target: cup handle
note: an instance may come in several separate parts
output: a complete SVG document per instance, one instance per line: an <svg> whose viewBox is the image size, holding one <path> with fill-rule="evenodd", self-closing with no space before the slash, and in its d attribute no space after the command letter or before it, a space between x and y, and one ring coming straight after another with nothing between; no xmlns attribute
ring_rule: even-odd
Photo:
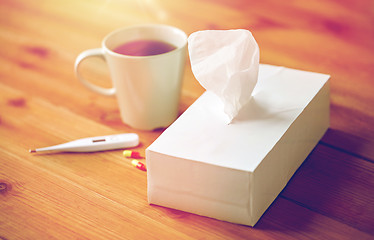
<svg viewBox="0 0 374 240"><path fill-rule="evenodd" d="M86 50L79 54L77 58L76 57L75 65L74 70L75 68L75 73L76 77L80 80L81 83L89 89L97 93L104 95L111 96L115 94L115 88L104 88L91 83L82 77L79 71L79 67L82 61L87 58L92 57L99 57L105 61L106 61L104 55L103 51L100 47L95 49L90 49Z"/></svg>

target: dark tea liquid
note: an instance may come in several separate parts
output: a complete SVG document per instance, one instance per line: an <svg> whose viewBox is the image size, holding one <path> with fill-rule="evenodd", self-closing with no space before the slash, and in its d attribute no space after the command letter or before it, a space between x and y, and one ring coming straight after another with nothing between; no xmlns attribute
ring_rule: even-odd
<svg viewBox="0 0 374 240"><path fill-rule="evenodd" d="M113 50L114 52L125 55L134 56L148 56L161 54L166 53L175 49L177 48L175 46L165 42L156 40L134 40L136 41L131 41L120 45Z"/></svg>

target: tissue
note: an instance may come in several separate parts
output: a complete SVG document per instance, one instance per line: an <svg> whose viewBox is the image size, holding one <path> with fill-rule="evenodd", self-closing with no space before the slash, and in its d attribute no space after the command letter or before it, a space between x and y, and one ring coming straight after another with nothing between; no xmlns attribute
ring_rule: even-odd
<svg viewBox="0 0 374 240"><path fill-rule="evenodd" d="M206 90L212 92L217 95L223 104L223 110L231 123L242 107L248 103L252 97L252 93L257 83L259 67L259 48L255 40L250 31L241 29L235 30L213 30L199 31L191 34L188 39L188 47L192 71L195 77Z"/></svg>

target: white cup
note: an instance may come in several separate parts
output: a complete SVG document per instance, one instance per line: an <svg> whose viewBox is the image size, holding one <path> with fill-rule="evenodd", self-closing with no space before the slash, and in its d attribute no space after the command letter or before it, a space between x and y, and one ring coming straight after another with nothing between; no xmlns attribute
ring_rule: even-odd
<svg viewBox="0 0 374 240"><path fill-rule="evenodd" d="M102 42L102 48L90 49L80 53L75 62L75 73L77 77L86 87L95 92L105 95L116 95L122 121L135 129L150 130L169 126L176 118L178 114L178 108L184 71L186 56L187 35L181 30L171 26L155 24L147 24L119 29L106 36ZM81 76L79 69L80 63L88 57L99 57L104 59L107 63L112 81L113 88L105 88L92 84ZM133 56L120 54L112 51L121 44L136 40L156 40L168 43L174 45L176 49L162 54L146 56Z"/></svg>

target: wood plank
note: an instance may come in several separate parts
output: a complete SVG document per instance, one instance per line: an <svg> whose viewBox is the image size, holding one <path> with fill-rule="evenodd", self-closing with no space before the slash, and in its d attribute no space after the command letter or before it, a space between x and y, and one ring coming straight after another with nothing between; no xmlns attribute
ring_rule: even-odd
<svg viewBox="0 0 374 240"><path fill-rule="evenodd" d="M129 187L123 180L121 188L115 183L106 186L103 190L99 175L97 179L93 172L83 178L87 180L80 179L79 184L46 170L41 169L37 162L33 162L23 156L20 161L18 155L9 154L8 158L2 158L1 167L1 178L11 190L6 192L6 204L1 206L1 211L4 215L0 216L6 224L2 225L4 229L0 231L0 235L12 239L13 235L21 238L37 236L39 231L43 231L44 236L52 236L58 239L69 239L76 237L102 239L120 239L125 236L131 239L141 237L152 238L144 232L161 237L159 231L167 232L160 226L153 226L157 221L173 229L178 229L179 233L175 233L178 239L189 239L185 236L199 236L203 230L205 236L224 240L226 235L238 239L246 239L249 235L255 239L279 239L288 235L287 230L295 231L290 239L307 239L311 236L332 236L342 239L348 239L353 236L368 239L368 235L326 217L321 217L317 214L286 200L278 199L255 228L226 223L178 211L155 206L148 206L145 202L145 182L141 183L142 200L134 196L134 189L126 193L121 189ZM37 232L18 232L21 226L30 227ZM114 226L113 229L102 229L95 231L96 226ZM334 225L334 229L324 229L325 224ZM173 235L168 228L167 238ZM129 175L130 171L122 171L123 175ZM89 182L89 188L81 187ZM47 160L55 161L51 155ZM115 194L123 199L113 198ZM104 167L91 164L96 168ZM68 176L76 181L77 177ZM45 232L45 227L51 231ZM117 177L113 173L115 182ZM97 188L97 192L90 189ZM149 217L155 222L150 222ZM85 161L84 157L79 161ZM139 218L133 215L141 215ZM14 211L15 206L18 210Z"/></svg>
<svg viewBox="0 0 374 240"><path fill-rule="evenodd" d="M197 22L193 27L187 24L182 27L189 33L202 29L206 29L207 25L212 26L212 21L220 19L229 19L234 21L219 21L215 24L215 28L248 28L253 30L261 48L261 58L263 63L277 64L307 70L327 73L332 75L332 107L337 110L332 112L332 128L339 130L349 129L354 135L373 140L374 134L373 124L374 100L372 94L373 86L370 82L370 77L374 74L372 49L374 48L373 43L367 36L372 36L373 30L371 23L374 17L369 10L371 1L354 2L342 4L338 1L322 1L318 4L299 4L292 6L269 1L248 5L243 1L223 1L218 5L208 2L189 4L193 6L203 6L202 10L211 8L211 13L205 16L196 11L181 11L180 4L167 1L158 7L177 12L178 17L186 22L191 19ZM24 18L32 18L36 13L44 13L36 15L38 22L51 22L43 27L43 32L34 24L16 17L17 12L24 3L13 4L6 2L8 8L3 8L4 16L10 15L10 32L15 36L25 32L33 37L25 37L22 41L37 41L38 45L45 46L50 46L53 52L58 51L51 62L58 61L62 64L60 68L49 67L47 61L37 61L33 63L40 67L47 66L42 72L58 71L54 77L60 76L61 82L65 82L64 88L71 85L79 89L79 84L74 79L72 68L75 56L81 51L87 48L98 47L103 36L115 27L108 27L113 15L117 17L115 22L124 22L131 24L126 16L117 15L119 7L115 3L107 4L101 13L106 20L97 28L87 27L89 16L95 13L95 5L101 7L99 2L88 4L84 2L75 6L74 12L64 14L59 10L69 6L73 3L59 3L45 5L41 10L37 2L29 3L21 9L26 11ZM199 88L190 72L185 78L186 82L185 86L192 89ZM53 32L57 26L61 34L78 36L67 40L59 35L47 36L48 32ZM123 6L141 15L143 10L132 4L123 2ZM91 93L90 98L100 98L93 103L101 110L100 102L106 102L106 98L101 98ZM113 108L102 112L112 114L101 118L111 118L117 109L115 103L111 103ZM267 14L271 5L278 10L274 11L271 15ZM351 84L352 79L359 79L360 84ZM77 12L88 11L86 15L79 16ZM52 16L48 11L56 12L57 18ZM73 21L82 21L82 25L76 25ZM174 19L170 19L164 23L174 23ZM63 104L70 104L78 101L68 101ZM100 116L95 116L96 121L101 121ZM242 18L247 15L251 13L251 18ZM84 114L93 114L79 109ZM71 82L66 86L66 78ZM334 9L333 13L325 9ZM176 17L173 12L169 17ZM84 25L85 32L80 32ZM11 39L22 39L18 36ZM191 92L189 88L183 92ZM222 14L220 18L215 14ZM296 17L300 21L293 21ZM94 35L99 30L100 34ZM62 76L60 71L64 72Z"/></svg>
<svg viewBox="0 0 374 240"><path fill-rule="evenodd" d="M321 143L347 153L374 163L374 142L370 139L366 139L359 136L356 136L349 133L334 129L330 128L321 140Z"/></svg>
<svg viewBox="0 0 374 240"><path fill-rule="evenodd" d="M10 153L2 153L0 178L2 183L6 185L6 191L2 191L0 195L2 201L0 215L0 236L10 239L16 238L20 239L33 238L39 238L43 232L43 238L62 239L124 239L148 238L152 239L172 237L178 239L193 239L188 236L168 228L154 219L146 218L125 204L120 204L104 196L83 187L58 175L42 169L35 164ZM145 225L149 229L157 230L157 235L145 230Z"/></svg>
<svg viewBox="0 0 374 240"><path fill-rule="evenodd" d="M302 206L295 204L290 204L290 201L282 197L278 197L262 218L258 223L255 228L261 231L264 231L277 239L369 239L373 239L372 235L362 232L353 227L342 223L333 219L319 214Z"/></svg>
<svg viewBox="0 0 374 240"><path fill-rule="evenodd" d="M18 121L4 116L0 130L1 135L5 137L0 140L0 146L4 146L10 137L14 143L6 152L2 154L1 179L16 192L24 191L25 196L9 201L2 211L5 215L0 217L6 224L7 235L9 228L15 230L8 237L16 236L18 221L28 222L24 219L37 219L32 228L35 232L24 232L31 236L44 227L48 227L60 232L58 238L65 239L77 236L91 238L96 232L89 233L84 232L82 236L78 235L69 228L81 232L81 228L89 229L100 221L100 225L108 226L107 218L120 222L108 224L119 226L126 224L126 230L130 221L130 228L136 221L143 222L143 218L149 218L170 228L178 229L177 237L183 239L187 236L198 237L202 231L210 231L203 234L217 239L230 235L236 239L244 239L249 236L260 239L262 238L277 239L285 237L286 229L294 231L293 235L295 239L304 239L300 236L310 236L310 228L315 229L314 234L333 236L343 239L357 235L365 239L368 235L344 224L297 205L291 200L279 198L274 203L276 210L269 210L260 221L258 225L254 228L225 223L220 221L165 208L154 206L149 206L146 201L146 176L144 172L134 170L126 160L122 158L120 150L94 154L47 154L31 155L26 151L30 140L24 139L23 134L32 135L32 131L43 131L57 126L61 132L68 131L72 124L67 121L48 122L48 119L71 119L76 125L75 131L79 134L85 133L94 128L100 129L105 128L60 107L56 107L34 97L17 107L13 102L10 106L8 101L2 101L0 107L8 112L10 108L18 108L13 111L14 116L24 116L24 118L17 117ZM2 96L16 96L21 93L3 86ZM30 216L19 217L17 211L12 213L14 206L22 205L20 212L30 212ZM140 218L133 223L120 213L128 214L128 210ZM113 239L119 238L123 232L118 230L104 234ZM119 215L113 216L100 208L108 205L114 208L113 212ZM151 232L158 232L158 227L153 227L152 223L145 222ZM335 229L322 229L323 224L335 225ZM50 138L67 138L63 135L56 136L54 132ZM73 210L82 216L67 215ZM296 223L305 226L296 232ZM50 141L52 140L37 137L36 141ZM70 209L67 213L60 216L62 209ZM101 216L91 216L98 211L102 212ZM133 230L134 236L140 235L139 230ZM87 221L79 224L75 221L82 221L81 217ZM80 212L84 205L90 205L84 208L86 212ZM97 235L98 240L105 237L101 235ZM39 219L43 219L44 224L38 223ZM62 216L66 220L58 222ZM285 232L274 230L282 228ZM45 213L40 213L41 209L45 209ZM65 231L63 226L70 226ZM304 224L300 223L301 219L305 220ZM72 202L79 205L73 207ZM87 128L80 128L83 124ZM34 197L33 191L38 194ZM50 218L57 219L53 222ZM306 182L302 179L297 181Z"/></svg>
<svg viewBox="0 0 374 240"><path fill-rule="evenodd" d="M374 164L370 162L331 148L327 146L319 144L316 148L295 174L284 190L280 195L288 199L291 199L302 206L316 212L332 218L355 228L368 233L374 235L374 206L373 202L374 196Z"/></svg>
<svg viewBox="0 0 374 240"><path fill-rule="evenodd" d="M87 133L87 130L94 128L97 124L60 108L48 104L36 98L31 98L23 108L17 108L14 104L7 106L7 102L2 102L0 106L4 109L14 108L13 115L25 115L27 116L11 123L7 117L3 118L3 127L11 128L12 132L5 132L4 128L0 128L3 138L0 142L0 146L5 146L9 138L13 135L12 140L19 143L7 148L7 156L3 163L1 180L15 186L19 182L27 185L34 181L34 185L27 187L29 191L44 192L46 188L52 190L41 195L47 198L54 195L53 200L48 199L48 204L42 201L43 205L31 206L37 210L46 204L48 214L44 216L39 213L32 212L30 218L44 219L52 216L59 219L60 209L66 202L54 206L60 197L65 196L69 199L82 198L90 199L95 195L126 208L120 211L127 214L128 208L144 217L143 215L156 221L162 219L162 223L189 236L199 236L199 232L210 228L211 237L218 238L234 233L236 239L244 238L249 235L260 238L264 237L277 239L287 236L282 233L275 234L268 228L294 229L296 223L308 216L316 216L315 220L321 218L318 214L306 208L302 209L292 201L299 201L307 206L308 197L304 202L297 198L286 197L292 199L285 202L279 198L274 203L277 207L280 201L280 207L274 215L270 209L254 229L248 227L230 224L178 211L155 206L148 206L146 199L146 176L143 172L134 170L121 155L121 150L95 154L80 154L30 155L27 151L28 140L23 140L24 134L32 135L31 131L47 129L58 126L61 132L67 131L71 126L67 121L48 122L48 118L62 119L64 117L76 122L76 126L86 125L86 128L75 128L77 134ZM305 225L310 226L304 231L308 231L309 227L316 228L325 221L337 228L332 230L320 229L320 235L339 236L340 240L348 236L360 235L362 237L368 237L365 233L355 230L328 217L323 217L323 222L306 220ZM6 222L12 222L13 229L17 225L14 219L25 220L17 215L12 217L12 207L8 206L3 212L8 216ZM53 228L63 232L60 238L69 238L75 234L64 231L57 223L45 220ZM97 205L92 213L80 217L90 219L98 207L109 205L105 201L90 205ZM34 204L35 199L26 199L21 204L18 199L13 205L23 204L27 213L27 202ZM108 218L128 223L128 219L117 219L121 216L107 216L103 213L103 221ZM299 236L310 234L299 229L300 233L294 233L295 239L303 239ZM305 184L304 174L294 180ZM39 175L46 175L45 179L31 180ZM17 96L17 92L7 89L6 93ZM47 186L36 186L36 182L46 182ZM81 192L82 196L69 196L77 191ZM118 232L110 233L111 238L115 239ZM308 184L319 184L317 179ZM57 136L53 134L54 138L61 138L61 135ZM29 175L32 179L22 179ZM62 216L69 219L74 216ZM49 139L40 139L44 141L52 141ZM59 183L51 179L57 178ZM88 221L86 224L95 224ZM191 228L196 229L194 234ZM43 124L35 126L38 122ZM152 225L147 224L151 230ZM98 129L104 128L97 125ZM132 179L137 179L136 184ZM274 224L274 218L278 220ZM68 200L75 202L79 200ZM68 205L64 207L73 208ZM257 231L258 228L264 231ZM158 231L156 228L151 231ZM347 235L348 230L351 234Z"/></svg>
<svg viewBox="0 0 374 240"><path fill-rule="evenodd" d="M250 2L243 0L140 1L60 0L42 1L2 0L0 11L0 77L0 239L128 239L141 238L188 239L373 239L374 207L373 201L374 173L374 100L372 78L374 74L374 6L372 0L329 0L280 2L273 0ZM60 143L82 137L135 131L121 122L115 99L97 95L84 88L75 78L73 68L75 57L85 49L99 47L104 36L115 28L150 22L168 24L179 27L189 34L197 30L243 28L251 30L260 46L262 63L266 63L331 74L331 126L321 142L296 173L291 181L254 228L232 224L179 211L146 204L146 174L133 168L119 150L92 154L45 154L29 155L27 149ZM180 108L181 114L204 90L195 79L187 62ZM107 68L98 61L90 61L85 64L85 74L96 83L110 87ZM137 130L142 144L136 148L143 156L146 148L163 130L149 132Z"/></svg>
<svg viewBox="0 0 374 240"><path fill-rule="evenodd" d="M65 48L64 46L77 46L74 42L67 43L64 38L60 38L56 41L40 35L20 37L18 31L8 26L0 33L0 43L9 47L7 51L0 55L0 74L3 83L27 92L31 95L36 95L43 98L47 101L57 105L63 105L75 112L101 123L114 127L118 130L131 131L129 127L123 124L120 118L117 103L115 97L108 97L99 95L88 90L75 78L73 68L74 61L78 53L88 48L87 46L83 46L79 49L74 50ZM86 63L82 72L91 80L102 85L110 86L106 67L92 59ZM197 94L190 90L184 91L180 109L181 114L203 91L201 86L196 86L200 90ZM27 26L29 22L23 23L15 17L11 17L10 19L23 27L23 33L30 31L34 34L38 32L35 26ZM76 26L69 26L69 28L58 29L66 34L72 34L72 27L77 31L81 30ZM2 8L4 15L11 13L16 14L18 9L10 9ZM94 47L100 46L101 37L104 37L105 33L94 41L96 45L88 43L88 45ZM44 25L45 31L49 29L52 33L56 26L54 25ZM26 17L33 18L32 11L26 13ZM6 71L13 71L11 76L3 75ZM43 21L47 21L42 15L36 17ZM192 76L191 71L188 71L187 76ZM184 85L191 85L187 80ZM70 54L73 50L77 54Z"/></svg>
<svg viewBox="0 0 374 240"><path fill-rule="evenodd" d="M5 224L0 224L0 236L10 239L38 238L42 231L45 238L58 239L70 239L74 238L89 239L104 239L165 238L194 239L202 234L207 238L218 239L225 239L229 236L235 239L278 239L282 238L295 239L325 238L336 239L370 239L370 236L351 227L297 205L283 198L278 198L255 228L222 222L220 221L161 207L144 205L141 209L133 208L129 202L120 203L96 192L90 190L62 177L40 168L33 163L22 160L17 155L7 154L9 158L5 158L0 164L2 170L1 175L2 183L6 183L8 190L0 195L4 202L0 207L0 221ZM334 226L334 228L325 228L325 226Z"/></svg>

